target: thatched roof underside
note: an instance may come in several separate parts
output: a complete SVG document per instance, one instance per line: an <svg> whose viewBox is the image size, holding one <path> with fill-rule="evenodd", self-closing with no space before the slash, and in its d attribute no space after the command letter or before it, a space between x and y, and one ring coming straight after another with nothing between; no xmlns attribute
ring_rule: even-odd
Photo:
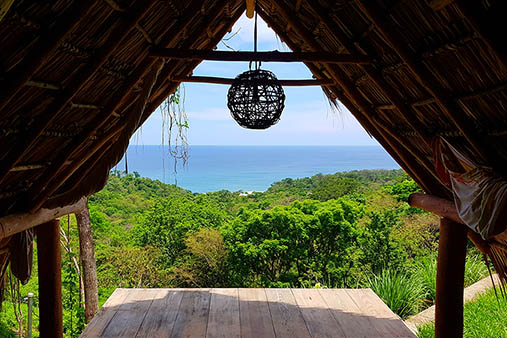
<svg viewBox="0 0 507 338"><path fill-rule="evenodd" d="M189 75L199 62L183 60L162 60L148 56L151 47L213 49L245 9L245 0L170 1L154 0L79 1L75 0L33 1L17 0L0 23L0 145L0 215L72 203L101 189L107 180L109 170L119 161L126 149L130 136L179 84L170 78ZM320 1L316 0L258 0L259 13L293 51L322 51L340 54L368 55L370 64L306 64L317 79L332 79L336 84L323 88L329 98L343 103L365 128L418 183L426 192L446 198L453 197L435 174L432 145L437 136L443 136L453 144L462 146L468 156L490 166L505 178L507 171L507 49L502 37L494 33L505 32L504 1L357 0Z"/></svg>

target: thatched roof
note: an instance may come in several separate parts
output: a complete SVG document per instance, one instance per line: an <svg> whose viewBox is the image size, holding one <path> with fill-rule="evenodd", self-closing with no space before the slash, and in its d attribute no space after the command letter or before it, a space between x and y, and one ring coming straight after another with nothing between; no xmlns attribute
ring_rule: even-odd
<svg viewBox="0 0 507 338"><path fill-rule="evenodd" d="M71 203L102 188L112 167L119 161L126 149L130 136L179 84L170 79L190 74L199 62L184 60L164 60L148 56L151 47L213 49L245 9L245 0L177 1L173 0L39 1L16 0L0 23L1 68L0 89L0 215ZM400 0L323 1L317 0L258 0L259 14L293 51L312 51L369 56L370 64L307 64L316 78L333 80L335 84L323 88L330 99L341 101L364 127L419 184L426 192L450 199L452 195L435 174L432 143L440 135L463 147L469 156L486 164L505 177L507 170L507 49L502 37L494 33L505 31L504 1Z"/></svg>

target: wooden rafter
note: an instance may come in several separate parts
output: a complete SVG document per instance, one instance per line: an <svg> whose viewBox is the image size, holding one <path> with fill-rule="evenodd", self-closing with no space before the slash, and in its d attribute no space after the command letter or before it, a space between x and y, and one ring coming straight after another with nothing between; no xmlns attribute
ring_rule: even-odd
<svg viewBox="0 0 507 338"><path fill-rule="evenodd" d="M145 76L153 65L155 64L156 60L146 55L140 64L121 86L119 90L115 93L115 98L110 101L104 108L103 114L97 115L84 129L81 135L72 140L63 150L49 168L45 171L48 175L40 179L30 187L26 196L31 196L30 210L37 210L45 201L50 196L86 161L81 161L67 167L60 173L64 163L68 160L87 138L104 125L123 100L130 92L137 82ZM176 22L160 43L160 46L167 47L172 46L179 36L179 34L192 24L191 20L182 19L188 17L200 10L201 5L197 2L191 2L193 4L186 8L182 14L181 19ZM100 147L92 150L97 151ZM88 158L93 155L89 154Z"/></svg>
<svg viewBox="0 0 507 338"><path fill-rule="evenodd" d="M230 61L252 61L275 62L317 62L345 64L361 64L370 63L369 58L363 55L339 54L324 52L282 52L276 51L262 52L240 51L197 50L177 49L173 48L165 49L161 49L153 48L150 52L150 56L174 59L195 60Z"/></svg>
<svg viewBox="0 0 507 338"><path fill-rule="evenodd" d="M401 38L400 34L396 28L387 20L388 14L373 1L366 1L362 0L357 3L364 13L368 15L377 28L398 55L406 64L413 74L418 83L426 89L434 98L441 108L444 115L454 123L477 153L477 156L485 155L487 161L499 172L504 172L505 168L498 163L498 158L492 154L490 146L479 136L478 136L470 122L464 116L462 108L456 103L439 82L425 67L408 48Z"/></svg>
<svg viewBox="0 0 507 338"><path fill-rule="evenodd" d="M26 83L46 62L70 32L81 23L81 18L85 16L96 3L93 1L77 1L64 13L56 24L46 29L41 33L37 43L31 50L31 52L12 70L6 74L0 85L0 111L2 111L5 107Z"/></svg>
<svg viewBox="0 0 507 338"><path fill-rule="evenodd" d="M33 124L34 128L30 130L25 136L8 154L3 160L0 169L0 184L2 183L10 169L18 163L21 159L30 149L37 139L58 115L71 101L76 94L87 84L96 72L104 63L119 45L128 33L134 26L149 10L156 0L151 0L147 2L139 2L132 9L125 13L121 13L119 19L121 23L116 28L109 36L101 48L95 53L93 58L82 68L78 72L66 88L62 91Z"/></svg>
<svg viewBox="0 0 507 338"><path fill-rule="evenodd" d="M234 82L235 78L228 78L205 76L189 76L177 77L171 77L170 81L181 82L206 83L213 84L219 84L230 85ZM314 79L288 79L290 80L279 79L278 82L283 86L323 86L334 85L334 81L330 79L326 80Z"/></svg>

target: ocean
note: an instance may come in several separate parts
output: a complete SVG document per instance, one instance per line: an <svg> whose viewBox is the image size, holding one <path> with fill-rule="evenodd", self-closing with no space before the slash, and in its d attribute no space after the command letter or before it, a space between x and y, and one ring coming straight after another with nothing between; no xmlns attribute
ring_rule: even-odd
<svg viewBox="0 0 507 338"><path fill-rule="evenodd" d="M159 180L166 183L174 184L194 192L210 192L225 189L231 191L264 191L269 188L271 184L285 178L295 178L310 177L319 173L328 174L339 172L366 169L400 169L399 165L394 161L382 147L378 146L190 146L188 160L184 168L180 160L174 173L174 159L169 156L168 147L153 145L130 145L127 152L127 162L129 173L138 172L141 176ZM115 168L121 171L125 170L125 157Z"/></svg>

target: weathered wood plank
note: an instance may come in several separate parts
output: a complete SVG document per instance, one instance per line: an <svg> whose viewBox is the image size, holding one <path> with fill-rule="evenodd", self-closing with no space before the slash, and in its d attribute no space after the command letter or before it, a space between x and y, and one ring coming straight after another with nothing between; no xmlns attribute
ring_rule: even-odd
<svg viewBox="0 0 507 338"><path fill-rule="evenodd" d="M265 289L274 329L277 338L309 338L311 337L300 310L290 289Z"/></svg>
<svg viewBox="0 0 507 338"><path fill-rule="evenodd" d="M238 291L237 287L232 289L212 289L207 327L206 336L208 338L229 338L240 337L241 332L240 329L239 301Z"/></svg>
<svg viewBox="0 0 507 338"><path fill-rule="evenodd" d="M169 337L174 326L180 305L184 292L180 289L159 289L156 294L141 326L136 337L147 337L154 338Z"/></svg>
<svg viewBox="0 0 507 338"><path fill-rule="evenodd" d="M342 329L334 318L327 306L318 289L292 289L293 294L302 314L308 329L312 337L317 337L322 338L327 337L331 338L346 337L346 336Z"/></svg>
<svg viewBox="0 0 507 338"><path fill-rule="evenodd" d="M273 325L266 296L264 289L239 289L239 297L241 328L241 338L257 338L262 337L264 338L275 337Z"/></svg>
<svg viewBox="0 0 507 338"><path fill-rule="evenodd" d="M156 290L144 289L133 289L128 291L127 297L125 298L124 303L118 306L118 309L113 317L105 328L101 336L105 338L122 337L135 337L142 323L156 293Z"/></svg>
<svg viewBox="0 0 507 338"><path fill-rule="evenodd" d="M346 289L321 289L319 292L326 303L331 313L335 319L342 328L346 336L352 338L358 338L363 337L367 338L372 336L379 337L384 337L375 328L368 315L364 314L362 310L357 305L348 294Z"/></svg>
<svg viewBox="0 0 507 338"><path fill-rule="evenodd" d="M210 296L209 289L186 289L183 291L183 298L182 298L179 310L171 335L172 338L183 337L195 338L200 337L205 337L206 333L206 326L210 300Z"/></svg>
<svg viewBox="0 0 507 338"><path fill-rule="evenodd" d="M347 289L347 292L358 306L363 312L365 316L368 316L370 321L381 336L393 337L407 337L414 338L415 336L405 324L401 321L397 315L393 313L381 299L370 289Z"/></svg>
<svg viewBox="0 0 507 338"><path fill-rule="evenodd" d="M80 338L91 338L100 337L100 336L115 314L117 309L124 301L128 294L128 289L117 288L104 304L98 313L94 317L84 331L80 336Z"/></svg>

